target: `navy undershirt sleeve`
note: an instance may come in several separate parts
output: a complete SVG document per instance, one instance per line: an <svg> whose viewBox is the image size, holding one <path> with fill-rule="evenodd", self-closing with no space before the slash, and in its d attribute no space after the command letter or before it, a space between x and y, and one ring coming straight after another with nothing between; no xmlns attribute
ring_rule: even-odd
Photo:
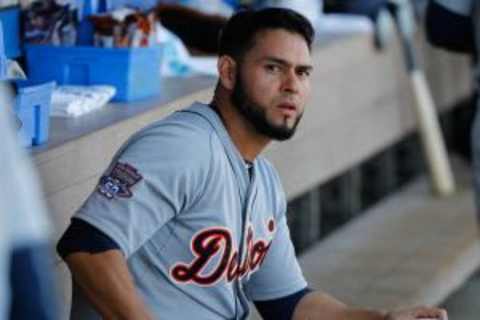
<svg viewBox="0 0 480 320"><path fill-rule="evenodd" d="M90 224L80 219L72 218L71 223L61 238L57 245L57 252L63 259L70 254L76 252L80 252L97 253L109 250L120 249L118 244L104 233Z"/></svg>
<svg viewBox="0 0 480 320"><path fill-rule="evenodd" d="M433 45L449 50L458 52L473 53L475 51L473 27L473 22L470 16L464 16L453 12L431 0L428 5L426 19L426 31L428 39Z"/></svg>
<svg viewBox="0 0 480 320"><path fill-rule="evenodd" d="M305 288L295 293L281 298L272 300L260 301L254 301L255 306L260 314L264 320L288 320L292 319L295 308L299 302L304 296L313 291L309 288Z"/></svg>

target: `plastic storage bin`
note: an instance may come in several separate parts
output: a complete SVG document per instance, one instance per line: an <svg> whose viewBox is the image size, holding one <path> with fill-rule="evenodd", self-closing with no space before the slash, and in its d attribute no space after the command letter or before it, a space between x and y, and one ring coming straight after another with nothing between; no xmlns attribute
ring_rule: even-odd
<svg viewBox="0 0 480 320"><path fill-rule="evenodd" d="M20 80L15 82L18 89L15 108L19 129L18 133L21 145L26 146L38 145L48 141L49 125L49 118L52 92L55 86L54 82L38 84L29 80Z"/></svg>
<svg viewBox="0 0 480 320"><path fill-rule="evenodd" d="M114 86L117 91L113 101L129 101L151 97L160 94L161 69L160 71L162 48L158 46L145 48L112 48L82 47L61 47L38 45L26 45L25 49L27 60L28 75L31 80L39 82L44 81L54 81L58 84L93 85L105 84Z"/></svg>
<svg viewBox="0 0 480 320"><path fill-rule="evenodd" d="M9 58L15 58L21 56L20 41L20 24L19 20L20 16L20 9L17 7L9 7L11 8L0 9L0 22L2 23L3 29L5 51L5 55Z"/></svg>

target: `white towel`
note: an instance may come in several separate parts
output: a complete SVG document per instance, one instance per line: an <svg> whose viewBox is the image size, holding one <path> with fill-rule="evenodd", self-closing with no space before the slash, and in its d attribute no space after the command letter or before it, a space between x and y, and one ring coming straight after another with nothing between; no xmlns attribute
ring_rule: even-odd
<svg viewBox="0 0 480 320"><path fill-rule="evenodd" d="M50 115L60 117L77 117L98 109L106 105L115 94L116 90L113 86L99 85L97 86L59 86L54 89L52 96L51 111Z"/></svg>

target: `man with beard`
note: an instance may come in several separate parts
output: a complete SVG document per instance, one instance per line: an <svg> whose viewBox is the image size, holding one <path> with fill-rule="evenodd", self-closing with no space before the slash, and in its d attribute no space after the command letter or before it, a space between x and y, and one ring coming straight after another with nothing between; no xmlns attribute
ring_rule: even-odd
<svg viewBox="0 0 480 320"><path fill-rule="evenodd" d="M304 17L290 10L270 8L258 11L243 11L233 16L221 34L218 61L219 79L212 103L208 105L197 103L150 126L136 134L122 147L101 179L96 190L79 210L58 245L58 251L68 264L74 279L72 319L198 319L202 320L247 319L251 300L265 319L368 319L411 320L421 318L447 319L444 310L424 307L388 313L350 308L324 293L309 289L297 262L286 222L286 200L276 171L259 153L273 140L286 140L293 135L303 113L310 89L312 27Z"/></svg>

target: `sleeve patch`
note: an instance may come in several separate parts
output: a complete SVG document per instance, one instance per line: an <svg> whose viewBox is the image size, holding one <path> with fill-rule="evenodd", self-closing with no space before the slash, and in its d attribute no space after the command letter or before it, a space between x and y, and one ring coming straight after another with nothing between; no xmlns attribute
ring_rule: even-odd
<svg viewBox="0 0 480 320"><path fill-rule="evenodd" d="M99 193L108 199L113 199L114 197L123 198L130 198L133 194L131 188L136 184L144 178L139 174L137 169L130 165L126 163L117 162L109 174L101 177L97 190Z"/></svg>

